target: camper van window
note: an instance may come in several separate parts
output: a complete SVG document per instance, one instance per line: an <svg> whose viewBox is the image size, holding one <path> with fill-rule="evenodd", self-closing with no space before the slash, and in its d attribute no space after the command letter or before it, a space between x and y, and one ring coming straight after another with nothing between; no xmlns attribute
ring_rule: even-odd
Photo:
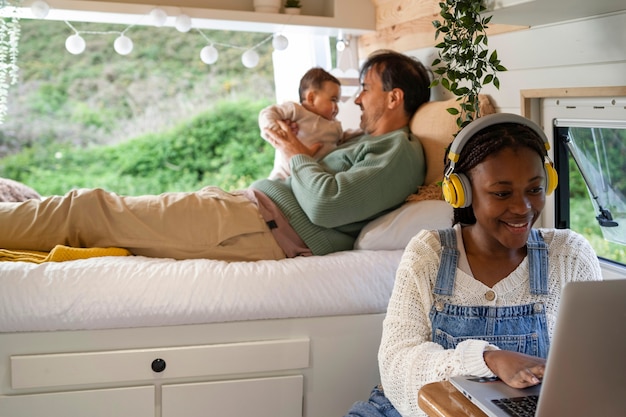
<svg viewBox="0 0 626 417"><path fill-rule="evenodd" d="M554 119L555 163L559 176L559 186L555 195L556 223L557 228L569 228L583 234L591 243L599 257L626 266L626 174L624 170L626 158L626 121L606 120Z"/></svg>

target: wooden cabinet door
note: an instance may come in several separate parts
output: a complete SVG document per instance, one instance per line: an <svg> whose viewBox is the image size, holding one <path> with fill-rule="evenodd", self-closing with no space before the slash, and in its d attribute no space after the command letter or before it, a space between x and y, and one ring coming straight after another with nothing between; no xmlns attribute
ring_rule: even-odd
<svg viewBox="0 0 626 417"><path fill-rule="evenodd" d="M292 376L246 379L200 383L162 385L162 417L240 417L244 416L265 417L302 417L303 399L303 378L301 374Z"/></svg>
<svg viewBox="0 0 626 417"><path fill-rule="evenodd" d="M125 388L77 391L73 391L52 393L0 396L0 416L9 417L155 417L155 386L142 386Z"/></svg>

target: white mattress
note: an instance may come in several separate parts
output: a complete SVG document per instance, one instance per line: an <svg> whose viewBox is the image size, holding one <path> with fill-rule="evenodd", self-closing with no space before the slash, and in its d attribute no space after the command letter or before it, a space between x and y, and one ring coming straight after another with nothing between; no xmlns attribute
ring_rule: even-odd
<svg viewBox="0 0 626 417"><path fill-rule="evenodd" d="M18 262L0 262L0 332L44 331L159 326L264 319L376 313L385 312L402 251L382 251L356 250L321 256L270 261L228 263L214 260L176 260L141 257L107 257L56 263L37 264Z"/></svg>

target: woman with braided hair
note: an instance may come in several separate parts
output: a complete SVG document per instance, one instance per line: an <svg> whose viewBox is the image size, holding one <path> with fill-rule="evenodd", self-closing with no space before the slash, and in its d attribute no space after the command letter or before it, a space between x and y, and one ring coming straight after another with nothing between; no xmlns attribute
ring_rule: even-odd
<svg viewBox="0 0 626 417"><path fill-rule="evenodd" d="M500 113L481 117L461 130L449 148L443 186L444 197L454 208L453 227L445 230L422 231L413 238L406 248L399 267L383 326L383 333L378 357L382 386L376 387L368 403L355 403L349 416L424 416L418 405L418 391L424 384L445 380L456 375L470 375L480 377L498 377L510 386L521 388L538 384L542 379L562 289L567 282L602 279L598 259L588 242L581 236L569 230L533 229L545 205L545 196L553 191L557 184L557 175L547 154L549 143L540 127L520 116Z"/></svg>

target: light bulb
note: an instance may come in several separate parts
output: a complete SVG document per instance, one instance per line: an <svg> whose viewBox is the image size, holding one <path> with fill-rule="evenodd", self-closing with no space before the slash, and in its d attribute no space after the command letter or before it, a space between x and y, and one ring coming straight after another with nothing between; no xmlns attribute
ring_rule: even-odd
<svg viewBox="0 0 626 417"><path fill-rule="evenodd" d="M219 54L216 48L212 45L208 45L201 49L200 56L201 59L204 63L209 65L213 64L218 60Z"/></svg>
<svg viewBox="0 0 626 417"><path fill-rule="evenodd" d="M287 38L283 35L279 34L274 36L272 43L274 49L280 51L287 49L289 43Z"/></svg>
<svg viewBox="0 0 626 417"><path fill-rule="evenodd" d="M258 53L254 50L250 49L252 50L247 50L242 56L242 62L244 66L248 68L252 68L256 67L259 61L259 57Z"/></svg>
<svg viewBox="0 0 626 417"><path fill-rule="evenodd" d="M338 39L336 45L336 47L337 51L341 52L345 50L346 46L346 42L342 39Z"/></svg>
<svg viewBox="0 0 626 417"><path fill-rule="evenodd" d="M175 27L179 32L184 32L182 33L188 32L191 28L192 24L191 19L188 15L183 14L176 16Z"/></svg>
<svg viewBox="0 0 626 417"><path fill-rule="evenodd" d="M127 37L123 34L119 34L121 35L115 40L114 44L114 48L117 53L121 55L128 55L133 49L133 43L131 39Z"/></svg>
<svg viewBox="0 0 626 417"><path fill-rule="evenodd" d="M38 19L43 19L48 15L49 11L49 6L45 1L41 0L35 0L31 5L31 11L34 17Z"/></svg>
<svg viewBox="0 0 626 417"><path fill-rule="evenodd" d="M167 18L167 14L166 13L163 9L159 8L155 8L150 11L150 15L153 25L157 27L162 27L165 23Z"/></svg>
<svg viewBox="0 0 626 417"><path fill-rule="evenodd" d="M83 38L77 33L73 34L66 39L65 46L68 52L75 55L81 54L85 50L86 44Z"/></svg>

